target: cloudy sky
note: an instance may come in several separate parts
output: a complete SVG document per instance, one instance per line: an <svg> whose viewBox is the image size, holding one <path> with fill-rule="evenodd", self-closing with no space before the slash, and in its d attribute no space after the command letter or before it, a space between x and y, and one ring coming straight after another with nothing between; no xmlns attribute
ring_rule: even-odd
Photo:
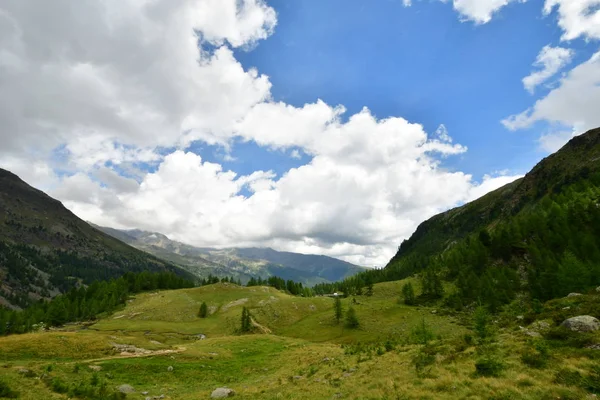
<svg viewBox="0 0 600 400"><path fill-rule="evenodd" d="M60 200L81 218L106 226L160 231L179 241L204 246L270 246L277 249L330 255L363 265L383 266L421 221L441 211L469 201L522 175L543 157L559 148L573 135L600 124L600 0L270 0L3 0L0 6L0 165Z"/></svg>

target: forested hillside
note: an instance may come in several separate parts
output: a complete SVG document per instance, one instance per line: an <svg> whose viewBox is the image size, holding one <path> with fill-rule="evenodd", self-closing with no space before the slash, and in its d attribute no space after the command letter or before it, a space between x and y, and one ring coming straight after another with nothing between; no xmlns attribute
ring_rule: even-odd
<svg viewBox="0 0 600 400"><path fill-rule="evenodd" d="M419 273L424 283L426 297L446 297L446 303L457 308L480 301L495 309L502 304L510 302L518 292L528 293L531 299L545 300L566 295L574 291L583 291L600 284L600 129L595 129L573 139L559 151L543 160L523 178L505 186L473 202L438 215L421 224L411 238L402 243L397 253L383 270L371 271L346 280L338 286L349 294L371 282L396 280ZM434 288L442 280L455 282L455 292L444 294Z"/></svg>
<svg viewBox="0 0 600 400"><path fill-rule="evenodd" d="M33 188L10 172L0 169L0 305L15 307L24 307L41 298L48 298L67 291L81 283L90 283L96 280L105 280L118 277L126 272L159 271L171 271L185 277L190 277L187 273L174 265L133 248L118 240L95 229L66 209L60 202Z"/></svg>

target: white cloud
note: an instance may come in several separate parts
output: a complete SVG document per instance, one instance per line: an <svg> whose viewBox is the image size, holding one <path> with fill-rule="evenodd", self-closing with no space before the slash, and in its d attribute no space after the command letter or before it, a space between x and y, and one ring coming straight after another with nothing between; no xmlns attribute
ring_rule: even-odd
<svg viewBox="0 0 600 400"><path fill-rule="evenodd" d="M494 14L504 7L511 3L517 1L515 0L453 0L453 8L466 20L472 21L478 24L484 24L489 22L492 18ZM524 2L527 0L518 0L520 2ZM440 0L445 2L448 0Z"/></svg>
<svg viewBox="0 0 600 400"><path fill-rule="evenodd" d="M540 137L538 141L540 148L548 153L553 153L557 151L561 148L572 138L578 133L573 131L567 131L563 130L545 134Z"/></svg>
<svg viewBox="0 0 600 400"><path fill-rule="evenodd" d="M575 67L562 78L558 87L552 90L544 97L536 102L530 109L509 117L502 122L506 127L513 130L529 127L538 121L546 121L564 126L571 127L575 132L582 133L589 129L600 126L600 113L597 108L600 103L600 51L588 60Z"/></svg>
<svg viewBox="0 0 600 400"><path fill-rule="evenodd" d="M536 87L550 78L558 72L566 65L570 62L574 54L572 50L560 47L552 47L547 45L540 51L534 64L533 65L538 68L538 71L533 72L528 76L522 79L524 86L531 94Z"/></svg>
<svg viewBox="0 0 600 400"><path fill-rule="evenodd" d="M562 38L564 40L571 40L581 37L589 39L600 39L600 0L545 0L544 13L549 15L555 7L558 9L558 24L564 32Z"/></svg>
<svg viewBox="0 0 600 400"><path fill-rule="evenodd" d="M467 197L465 201L472 201L477 199L483 196L488 193L497 189L522 177L522 175L510 175L504 172L496 176L488 175L484 175L481 183L471 188Z"/></svg>
<svg viewBox="0 0 600 400"><path fill-rule="evenodd" d="M102 225L160 231L182 241L198 245L269 245L285 250L308 251L341 257L361 264L384 265L402 239L408 237L422 220L453 205L459 204L501 183L500 178L489 178L478 186L467 173L445 171L439 159L467 151L465 147L454 143L443 125L429 138L422 126L399 118L376 119L367 108L344 120L345 108L319 101L298 107L272 101L269 78L253 70L244 70L230 48L252 46L272 33L277 21L275 12L260 0L155 0L26 2L9 0L0 4L0 141L0 165L18 172L29 182L48 189L80 217ZM253 171L241 177L184 149L195 139L224 146L228 158L234 138L254 142L263 147L312 156L308 163L276 177L272 171ZM52 167L58 164L72 174L59 179ZM145 172L138 164L151 164L153 172ZM211 53L207 42L218 47Z"/></svg>

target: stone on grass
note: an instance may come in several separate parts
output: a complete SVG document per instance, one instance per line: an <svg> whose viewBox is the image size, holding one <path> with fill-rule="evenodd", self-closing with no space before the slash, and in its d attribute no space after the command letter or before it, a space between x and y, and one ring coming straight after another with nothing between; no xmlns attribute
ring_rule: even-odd
<svg viewBox="0 0 600 400"><path fill-rule="evenodd" d="M117 387L117 390L122 393L134 393L135 391L135 390L132 386L127 384L124 384Z"/></svg>
<svg viewBox="0 0 600 400"><path fill-rule="evenodd" d="M578 316L570 318L564 321L561 326L565 327L570 330L576 332L587 332L596 331L600 329L600 321L594 317L587 315L582 316Z"/></svg>
<svg viewBox="0 0 600 400"><path fill-rule="evenodd" d="M88 365L89 369L93 371L98 372L102 370L102 367L98 365Z"/></svg>
<svg viewBox="0 0 600 400"><path fill-rule="evenodd" d="M235 391L231 389L227 388L216 388L211 394L211 398L216 398L214 399L223 398L232 397L235 395Z"/></svg>
<svg viewBox="0 0 600 400"><path fill-rule="evenodd" d="M582 294L580 293L572 292L574 293L570 293L566 296L569 297L575 297L582 296Z"/></svg>
<svg viewBox="0 0 600 400"><path fill-rule="evenodd" d="M168 366L167 370L168 372L172 372L173 371L173 367L172 366Z"/></svg>

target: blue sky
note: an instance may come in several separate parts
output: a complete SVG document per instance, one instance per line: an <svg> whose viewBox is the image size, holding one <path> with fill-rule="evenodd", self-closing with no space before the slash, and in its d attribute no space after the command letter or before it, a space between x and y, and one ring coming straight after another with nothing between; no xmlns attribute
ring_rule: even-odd
<svg viewBox="0 0 600 400"><path fill-rule="evenodd" d="M51 3L13 0L0 4L0 157L0 165L56 198L81 218L105 226L161 232L173 239L203 247L268 246L280 250L329 255L362 265L382 267L422 221L440 212L475 199L523 175L542 158L563 146L570 138L600 124L600 0L328 0L157 0L146 2L135 0Z"/></svg>
<svg viewBox="0 0 600 400"><path fill-rule="evenodd" d="M548 16L542 16L543 0L531 0L524 4L513 3L501 10L490 23L479 25L472 22L461 22L450 4L432 1L418 1L411 7L405 7L401 1L379 0L368 3L362 0L294 1L279 0L268 2L278 12L278 26L271 37L250 51L239 49L235 57L247 68L254 67L271 78L274 99L298 106L321 99L330 104L343 104L351 115L366 106L379 118L398 116L423 124L427 132L432 132L443 123L455 141L469 147L468 154L447 159L444 164L449 168L467 171L479 179L485 174L506 170L516 174L524 174L549 153L537 145L538 137L549 129L544 123L516 133L504 127L501 122L506 117L529 107L535 99L543 96L549 89L539 88L533 96L524 89L521 80L532 71L532 64L541 48L546 45L560 45L561 30L556 24L556 12ZM579 38L568 45L577 51L572 64L586 61L597 49L596 45ZM275 160L274 154L262 155L266 159L261 168L271 168ZM245 160L247 149L242 146L234 150L234 156L239 151ZM286 157L281 157L278 162L286 163ZM238 169L245 172L243 164Z"/></svg>

